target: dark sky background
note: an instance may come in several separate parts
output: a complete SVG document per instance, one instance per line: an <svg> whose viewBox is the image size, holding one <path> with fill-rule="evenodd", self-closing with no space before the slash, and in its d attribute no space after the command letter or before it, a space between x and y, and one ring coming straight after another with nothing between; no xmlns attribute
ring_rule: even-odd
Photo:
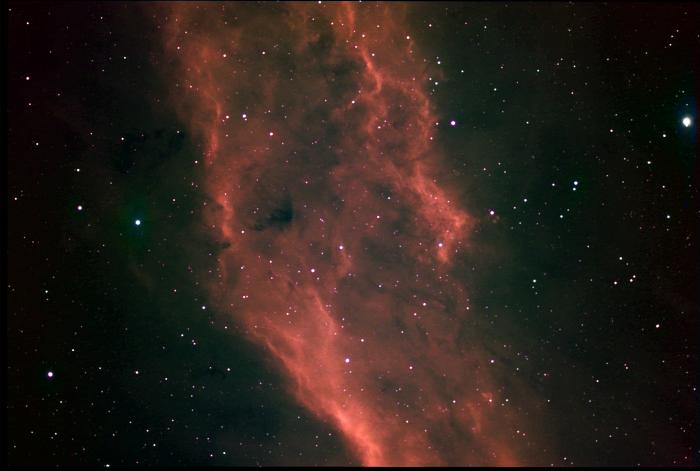
<svg viewBox="0 0 700 471"><path fill-rule="evenodd" d="M691 466L700 463L698 432L698 241L697 86L699 82L700 8L697 4L419 3L410 5L405 20L432 79L423 85L440 121L456 120L457 126L441 125L435 135L444 153L444 167L462 187L459 204L479 220L469 240L475 252L465 273L481 347L518 376L541 406L528 427L534 437L521 464ZM203 218L205 167L191 164L201 154L202 142L174 108L173 85L179 79L163 42L163 4L107 2L103 3L9 2L7 10L8 207L7 315L7 444L10 464L81 465L357 465L363 462L333 422L318 417L290 394L289 379L266 349L249 338L236 318L218 311L207 288L217 271L218 245ZM241 4L241 16L250 18L286 6Z"/></svg>

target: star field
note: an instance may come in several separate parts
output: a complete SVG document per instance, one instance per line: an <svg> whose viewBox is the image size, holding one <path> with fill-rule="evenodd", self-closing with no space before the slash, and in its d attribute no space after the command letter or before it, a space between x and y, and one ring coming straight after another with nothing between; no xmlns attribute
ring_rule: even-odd
<svg viewBox="0 0 700 471"><path fill-rule="evenodd" d="M697 83L700 10L696 4L394 3L299 2L293 3L10 3L5 7L8 35L7 76L7 446L10 465L42 465L687 466L698 465L698 242Z"/></svg>

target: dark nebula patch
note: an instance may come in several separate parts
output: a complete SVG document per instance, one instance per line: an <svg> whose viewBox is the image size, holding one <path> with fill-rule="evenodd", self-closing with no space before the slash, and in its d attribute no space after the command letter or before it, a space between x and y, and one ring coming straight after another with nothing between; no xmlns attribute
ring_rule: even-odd
<svg viewBox="0 0 700 471"><path fill-rule="evenodd" d="M270 228L280 230L284 229L291 224L294 218L294 211L290 197L284 197L282 201L271 210L267 216L263 215L262 220L261 220L253 225L253 230L260 231Z"/></svg>

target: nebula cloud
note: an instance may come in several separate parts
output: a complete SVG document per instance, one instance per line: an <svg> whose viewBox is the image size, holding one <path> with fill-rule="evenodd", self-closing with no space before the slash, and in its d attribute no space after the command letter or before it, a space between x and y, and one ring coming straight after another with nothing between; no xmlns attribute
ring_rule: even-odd
<svg viewBox="0 0 700 471"><path fill-rule="evenodd" d="M288 380L290 394L318 417L336 427L363 465L526 465L529 437L527 410L507 404L508 374L484 346L470 301L470 285L461 263L477 250L470 237L478 221L459 203L461 190L451 182L445 157L436 140L440 122L426 89L426 64L406 22L408 4L198 4L169 4L163 37L169 59L179 72L172 84L172 99L189 131L202 144L200 165L205 166L205 189L210 199L204 211L205 225L219 243L217 282L208 287L212 302L254 342L264 347Z"/></svg>

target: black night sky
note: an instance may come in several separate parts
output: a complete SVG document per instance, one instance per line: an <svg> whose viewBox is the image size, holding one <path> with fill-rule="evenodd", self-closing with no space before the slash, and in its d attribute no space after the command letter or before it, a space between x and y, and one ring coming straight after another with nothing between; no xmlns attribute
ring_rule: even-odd
<svg viewBox="0 0 700 471"><path fill-rule="evenodd" d="M697 96L700 73L700 5L687 3L323 3L13 2L6 4L7 191L7 451L10 465L422 465L697 466L700 462L698 395L700 173L697 158Z"/></svg>

